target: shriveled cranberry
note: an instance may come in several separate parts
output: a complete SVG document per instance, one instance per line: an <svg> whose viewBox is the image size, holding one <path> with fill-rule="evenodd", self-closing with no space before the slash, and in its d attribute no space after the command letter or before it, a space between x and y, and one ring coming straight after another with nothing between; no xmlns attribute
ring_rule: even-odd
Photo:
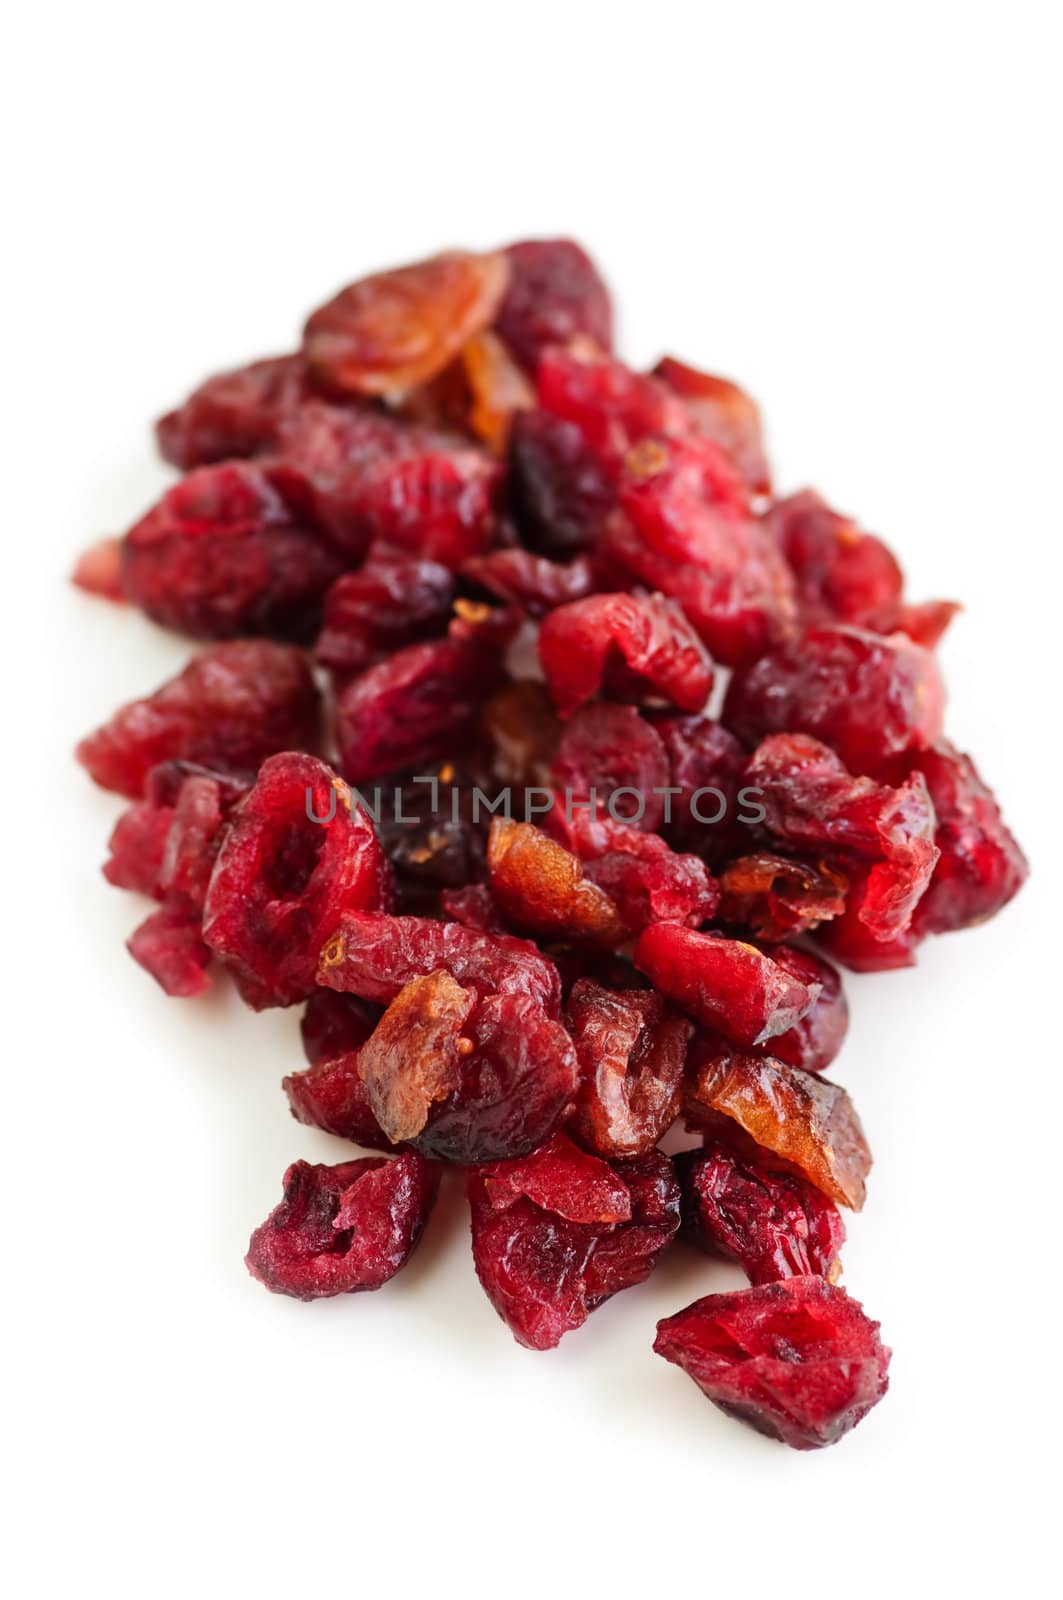
<svg viewBox="0 0 1063 1600"><path fill-rule="evenodd" d="M576 802L594 797L615 816L632 822L650 834L660 825L664 811L664 796L670 780L669 763L662 741L654 728L634 707L595 703L580 709L567 721L551 771L554 785L573 811Z"/></svg>
<svg viewBox="0 0 1063 1600"><path fill-rule="evenodd" d="M251 1237L246 1263L252 1275L272 1292L308 1300L381 1287L406 1264L418 1242L439 1191L440 1169L411 1149L391 1160L374 1156L332 1166L295 1162L284 1175L284 1199Z"/></svg>
<svg viewBox="0 0 1063 1600"><path fill-rule="evenodd" d="M879 1328L843 1290L817 1277L797 1277L735 1293L707 1296L659 1323L654 1351L687 1372L710 1400L728 1415L798 1450L808 1450L834 1444L862 1420L887 1391L890 1351L880 1343Z"/></svg>
<svg viewBox="0 0 1063 1600"><path fill-rule="evenodd" d="M605 891L585 877L579 858L533 825L497 818L491 824L487 858L491 893L506 918L517 926L542 935L569 938L585 938L604 944L621 943L626 930L617 907Z"/></svg>
<svg viewBox="0 0 1063 1600"><path fill-rule="evenodd" d="M202 383L178 408L162 417L156 425L157 446L165 459L182 470L261 453L271 445L278 421L312 394L301 355L292 355L257 361L245 367L218 374Z"/></svg>
<svg viewBox="0 0 1063 1600"><path fill-rule="evenodd" d="M295 1003L313 991L319 954L346 912L385 908L390 894L390 876L372 827L363 810L352 807L349 789L324 763L306 754L287 752L264 762L254 787L238 809L218 855L206 899L203 929L205 941L232 973L243 998L255 1009Z"/></svg>
<svg viewBox="0 0 1063 1600"><path fill-rule="evenodd" d="M762 494L770 493L771 479L764 446L760 413L756 404L746 392L729 380L702 372L671 357L663 357L653 369L653 375L682 399L697 431L720 446L735 466L752 491Z"/></svg>
<svg viewBox="0 0 1063 1600"><path fill-rule="evenodd" d="M623 698L657 696L686 711L701 710L712 687L713 673L709 657L678 606L661 595L599 594L561 606L546 617L539 631L538 649L545 676L559 713L566 717L599 692Z"/></svg>
<svg viewBox="0 0 1063 1600"><path fill-rule="evenodd" d="M450 251L412 265L376 274L353 283L312 314L304 330L303 351L314 378L339 393L392 396L419 385L442 371L467 340L491 324L506 292L510 277L509 263L502 255Z"/></svg>
<svg viewBox="0 0 1063 1600"><path fill-rule="evenodd" d="M539 1350L554 1348L565 1334L582 1325L592 1311L612 1295L644 1280L678 1229L680 1193L669 1158L658 1152L611 1165L578 1151L560 1134L527 1160L481 1167L466 1180L471 1210L473 1255L477 1274L493 1306L522 1346Z"/></svg>
<svg viewBox="0 0 1063 1600"><path fill-rule="evenodd" d="M599 806L594 812L572 804L566 808L560 800L549 816L551 829L585 864L586 876L611 896L629 933L637 933L655 921L698 925L712 915L718 904L718 888L701 859L693 855L675 853L663 839L628 823L618 822Z"/></svg>
<svg viewBox="0 0 1063 1600"><path fill-rule="evenodd" d="M852 772L876 776L898 756L929 747L941 734L944 692L934 657L900 633L886 638L849 626L818 626L806 630L795 642L766 655L731 681L722 718L737 735L752 745L772 732L803 732L828 744Z"/></svg>
<svg viewBox="0 0 1063 1600"><path fill-rule="evenodd" d="M659 436L645 439L626 455L619 489L623 513L610 518L606 534L605 553L639 581L675 599L715 658L731 666L755 660L788 632L794 621L793 581L775 541L750 513L745 486L721 449L709 439L677 439Z"/></svg>
<svg viewBox="0 0 1063 1600"><path fill-rule="evenodd" d="M531 942L510 936L485 934L456 923L445 923L418 917L396 917L355 912L343 917L338 931L322 952L317 980L324 986L380 1004L389 1004L412 978L444 969L461 985L486 993L526 994L556 1019L560 1008L560 983L556 968Z"/></svg>
<svg viewBox="0 0 1063 1600"><path fill-rule="evenodd" d="M300 1022L300 1032L305 1056L310 1067L346 1054L355 1054L371 1033L380 1017L376 1007L353 996L317 987L310 996Z"/></svg>
<svg viewBox="0 0 1063 1600"><path fill-rule="evenodd" d="M278 491L267 468L256 463L228 462L196 469L170 490L127 534L122 546L122 584L126 596L160 624L196 637L225 638L241 634L262 634L298 640L312 636L324 593L342 569L342 561L311 525L300 517Z"/></svg>
<svg viewBox="0 0 1063 1600"><path fill-rule="evenodd" d="M476 883L461 888L444 890L440 895L440 907L446 916L468 928L482 932L496 934L508 931L488 884Z"/></svg>
<svg viewBox="0 0 1063 1600"><path fill-rule="evenodd" d="M340 692L337 703L337 733L343 770L353 784L399 769L417 769L442 757L452 757L475 728L480 705L500 680L505 640L489 627L480 632L475 626L464 635L452 628L449 637L405 647L351 680Z"/></svg>
<svg viewBox="0 0 1063 1600"><path fill-rule="evenodd" d="M722 724L708 717L669 714L650 718L668 758L672 791L662 829L673 844L696 850L713 861L721 858L749 837L741 819L749 814L739 801L747 758L739 742Z"/></svg>
<svg viewBox="0 0 1063 1600"><path fill-rule="evenodd" d="M413 557L383 555L372 559L358 571L342 575L332 586L325 597L322 628L314 647L315 659L339 673L360 672L380 656L419 641L445 629L456 587L452 573L438 563Z"/></svg>
<svg viewBox="0 0 1063 1600"><path fill-rule="evenodd" d="M84 551L77 561L72 576L73 583L86 592L117 602L125 601L125 593L122 582L122 540L114 538L105 538Z"/></svg>
<svg viewBox="0 0 1063 1600"><path fill-rule="evenodd" d="M372 1112L388 1137L396 1144L412 1138L423 1130L433 1105L454 1093L461 1081L461 1053L469 1053L470 1043L461 1033L478 999L475 989L463 989L444 969L410 980L391 1003L359 1055L359 1073L365 1083Z"/></svg>
<svg viewBox="0 0 1063 1600"><path fill-rule="evenodd" d="M568 1025L576 1046L580 1077L572 1127L580 1142L603 1157L613 1158L641 1155L650 1151L678 1115L682 1080L691 1028L689 1022L668 1008L659 996L648 990L612 990L585 978L572 986L566 1010Z"/></svg>
<svg viewBox="0 0 1063 1600"><path fill-rule="evenodd" d="M815 939L835 959L851 970L859 972L887 971L914 965L921 938L913 924L885 937L879 937L863 918L871 870L865 867L850 872L845 908L841 914L816 930Z"/></svg>
<svg viewBox="0 0 1063 1600"><path fill-rule="evenodd" d="M647 928L639 938L634 955L635 965L649 977L658 990L673 1000L704 1027L718 1030L740 1047L750 1048L788 1030L809 1011L819 990L815 984L809 986L752 945L710 933L700 933L676 923L660 923Z"/></svg>
<svg viewBox="0 0 1063 1600"><path fill-rule="evenodd" d="M630 447L649 435L672 432L681 436L691 424L685 407L662 382L635 371L593 348L552 348L544 353L537 368L539 407L578 428L586 447L614 472Z"/></svg>
<svg viewBox="0 0 1063 1600"><path fill-rule="evenodd" d="M105 877L113 886L156 898L161 895L160 878L166 843L174 813L173 806L160 806L146 800L136 803L127 809L116 822L108 843L108 859L102 868Z"/></svg>
<svg viewBox="0 0 1063 1600"><path fill-rule="evenodd" d="M192 998L204 992L210 982L207 970L211 954L202 937L200 916L187 902L177 901L163 905L140 924L127 941L127 948L138 964L154 977L167 995L178 998Z"/></svg>
<svg viewBox="0 0 1063 1600"><path fill-rule="evenodd" d="M538 616L589 595L594 586L595 577L591 562L585 557L578 557L567 563L555 562L519 547L491 551L483 556L470 558L461 568L461 578L504 601L518 605L532 616Z"/></svg>
<svg viewBox="0 0 1063 1600"><path fill-rule="evenodd" d="M526 240L507 247L505 254L511 266L510 283L494 325L498 334L527 372L534 376L544 350L553 345L564 345L577 336L585 336L604 351L611 349L613 316L609 293L590 257L579 245L570 239Z"/></svg>
<svg viewBox="0 0 1063 1600"><path fill-rule="evenodd" d="M141 795L148 772L160 762L179 759L254 769L265 756L283 748L313 748L318 740L319 697L303 655L295 648L263 641L230 641L198 652L180 673L148 697L120 708L108 723L82 740L74 753L98 785L135 798Z"/></svg>
<svg viewBox="0 0 1063 1600"><path fill-rule="evenodd" d="M351 494L349 512L366 540L455 570L467 559L482 554L494 536L493 503L500 471L482 452L470 449L434 449L380 461L365 472Z"/></svg>
<svg viewBox="0 0 1063 1600"><path fill-rule="evenodd" d="M508 440L508 483L510 504L521 538L531 548L561 560L592 548L598 542L607 516L616 503L615 474L588 445L578 425L539 408L520 412L514 417Z"/></svg>
<svg viewBox="0 0 1063 1600"><path fill-rule="evenodd" d="M768 1157L803 1175L836 1203L858 1210L863 1206L871 1156L860 1122L845 1090L815 1075L771 1057L738 1054L710 1044L697 1063L687 1089L687 1112L694 1124L718 1135L722 1130L731 1144L745 1133Z"/></svg>
<svg viewBox="0 0 1063 1600"><path fill-rule="evenodd" d="M773 945L770 951L773 961L809 989L818 988L816 998L804 1016L788 1030L775 1036L759 1048L760 1052L810 1073L822 1073L839 1054L848 1030L849 1011L840 976L832 965L814 952L785 945Z"/></svg>
<svg viewBox="0 0 1063 1600"><path fill-rule="evenodd" d="M348 996L317 988L309 1000L301 1022L303 1045L309 1064L308 1069L288 1075L282 1083L293 1116L298 1121L372 1149L389 1150L394 1147L380 1127L370 1107L368 1092L358 1070L358 1053L379 1019L375 1008Z"/></svg>
<svg viewBox="0 0 1063 1600"><path fill-rule="evenodd" d="M830 748L805 734L769 736L758 748L748 764L747 777L756 790L768 831L790 848L820 851L841 863L870 863L862 887L857 915L873 935L886 940L907 929L929 883L939 854L935 841L935 813L924 778L916 771L896 790L867 778L854 778Z"/></svg>
<svg viewBox="0 0 1063 1600"><path fill-rule="evenodd" d="M891 551L880 539L860 529L854 521L835 512L814 491L805 491L777 502L767 515L767 523L795 576L801 613L805 624L840 622L877 630L890 627L897 613L903 593L903 574Z"/></svg>
<svg viewBox="0 0 1063 1600"><path fill-rule="evenodd" d="M731 860L720 873L721 895L719 921L745 929L769 944L785 940L813 929L844 912L848 879L844 872L821 861L815 864L762 851Z"/></svg>
<svg viewBox="0 0 1063 1600"><path fill-rule="evenodd" d="M755 1285L804 1276L820 1276L834 1283L842 1271L838 1254L845 1239L845 1227L836 1206L816 1187L800 1177L772 1169L751 1158L744 1158L723 1142L716 1141L677 1156L676 1164L683 1190L683 1225L685 1235L708 1253L734 1257Z"/></svg>

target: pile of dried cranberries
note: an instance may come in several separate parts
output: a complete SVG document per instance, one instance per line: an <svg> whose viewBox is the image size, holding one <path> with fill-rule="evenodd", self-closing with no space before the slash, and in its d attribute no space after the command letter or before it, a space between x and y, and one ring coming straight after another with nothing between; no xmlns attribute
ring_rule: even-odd
<svg viewBox="0 0 1063 1600"><path fill-rule="evenodd" d="M655 1346L725 1411L801 1450L835 1442L886 1392L889 1356L875 1324L838 1284L844 1207L862 1207L871 1154L849 1095L824 1075L846 1036L847 1006L834 960L861 972L911 965L921 940L986 920L1018 891L1028 868L972 762L942 737L943 687L933 650L957 607L908 601L890 549L811 492L775 499L756 406L740 388L669 357L642 374L613 355L611 299L588 255L571 241L533 241L485 255L456 251L353 283L311 315L299 351L211 378L157 425L161 453L184 474L128 532L83 556L75 580L206 643L171 682L122 708L77 750L92 779L131 800L112 835L105 877L156 901L128 948L169 995L199 995L218 963L253 1010L300 1004L307 1066L283 1081L293 1117L374 1152L334 1166L294 1162L279 1205L251 1238L247 1266L267 1288L306 1300L382 1286L406 1264L434 1207L443 1162L464 1168L476 1271L491 1302L522 1345L550 1349L610 1296L643 1281L677 1236L740 1263L752 1287L702 1298L659 1324ZM659 1146L678 1121L698 1143L673 1158Z"/></svg>

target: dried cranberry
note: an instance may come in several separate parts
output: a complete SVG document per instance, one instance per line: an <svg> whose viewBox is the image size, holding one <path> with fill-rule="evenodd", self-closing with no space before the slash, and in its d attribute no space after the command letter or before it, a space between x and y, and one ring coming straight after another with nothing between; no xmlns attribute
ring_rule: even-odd
<svg viewBox="0 0 1063 1600"><path fill-rule="evenodd" d="M534 680L517 680L503 685L484 706L482 718L483 731L491 746L490 762L492 773L500 785L546 788L549 783L551 767L561 736L561 726L544 685Z"/></svg>
<svg viewBox="0 0 1063 1600"><path fill-rule="evenodd" d="M761 851L729 861L720 874L721 895L719 921L748 930L757 938L770 943L786 940L811 930L844 912L848 879L844 872L821 861L814 864Z"/></svg>
<svg viewBox="0 0 1063 1600"><path fill-rule="evenodd" d="M826 742L852 772L875 776L897 757L930 746L941 733L944 693L934 656L901 634L885 638L851 626L819 626L808 629L793 643L765 656L731 681L722 720L750 745L772 732L802 732Z"/></svg>
<svg viewBox="0 0 1063 1600"><path fill-rule="evenodd" d="M861 1421L887 1391L890 1352L879 1339L879 1328L843 1290L817 1277L797 1277L735 1293L707 1296L659 1323L654 1350L688 1373L709 1399L728 1415L796 1449L809 1450L835 1443Z"/></svg>
<svg viewBox="0 0 1063 1600"><path fill-rule="evenodd" d="M788 1030L775 1036L759 1048L761 1052L810 1073L821 1073L838 1056L848 1031L849 1011L840 976L834 967L812 951L776 944L770 951L773 961L809 989L818 988L819 992L806 1014Z"/></svg>
<svg viewBox="0 0 1063 1600"><path fill-rule="evenodd" d="M409 266L375 274L351 284L309 317L304 332L303 351L314 378L335 392L392 396L419 385L442 371L470 337L490 325L504 297L511 273L505 256L452 251Z"/></svg>
<svg viewBox="0 0 1063 1600"><path fill-rule="evenodd" d="M892 553L882 541L858 528L854 521L833 511L818 494L808 490L775 503L766 520L795 576L802 617L807 624L826 622L847 623L876 630L890 627L902 599L903 575Z"/></svg>
<svg viewBox="0 0 1063 1600"><path fill-rule="evenodd" d="M200 915L186 902L177 901L163 905L140 924L127 941L127 948L138 964L154 977L167 995L177 998L192 998L204 992L210 982L207 970L211 954L202 937Z"/></svg>
<svg viewBox="0 0 1063 1600"><path fill-rule="evenodd" d="M381 555L370 560L361 570L343 575L332 586L325 597L322 628L314 648L315 659L341 674L361 671L379 657L445 630L456 586L451 572L438 563L413 557Z"/></svg>
<svg viewBox="0 0 1063 1600"><path fill-rule="evenodd" d="M109 857L103 868L104 877L114 886L155 898L161 896L160 877L166 844L174 813L173 806L160 806L146 800L136 803L127 809L116 822L108 843Z"/></svg>
<svg viewBox="0 0 1063 1600"><path fill-rule="evenodd" d="M372 1149L390 1150L393 1146L373 1116L367 1091L358 1069L358 1051L370 1035L378 1018L375 1009L353 998L319 989L310 997L300 1026L309 1068L286 1077L282 1084L295 1120Z"/></svg>
<svg viewBox="0 0 1063 1600"><path fill-rule="evenodd" d="M555 562L520 547L513 547L470 558L461 568L462 578L502 600L519 606L534 617L589 595L594 586L594 573L590 561L583 556L566 563Z"/></svg>
<svg viewBox="0 0 1063 1600"><path fill-rule="evenodd" d="M380 1017L377 1008L352 996L317 987L309 998L300 1023L300 1031L305 1057L312 1068L341 1055L355 1054L371 1033Z"/></svg>
<svg viewBox="0 0 1063 1600"><path fill-rule="evenodd" d="M579 427L545 410L533 409L515 415L508 440L508 483L510 503L521 538L530 548L558 558L568 558L593 547L598 541L605 518L616 503L615 475L587 444Z"/></svg>
<svg viewBox="0 0 1063 1600"><path fill-rule="evenodd" d="M671 777L666 751L655 729L634 707L595 703L580 709L567 721L551 771L554 786L561 791L569 811L579 810L576 802L594 797L616 817L631 821L650 834L660 825L664 811L664 797Z"/></svg>
<svg viewBox="0 0 1063 1600"><path fill-rule="evenodd" d="M585 336L606 352L612 345L612 309L607 288L586 252L571 239L524 240L508 247L505 253L511 268L510 283L495 322L497 333L528 373L535 375L543 351L552 345L564 345L577 336Z"/></svg>
<svg viewBox="0 0 1063 1600"><path fill-rule="evenodd" d="M842 1270L838 1254L845 1239L845 1227L836 1206L813 1185L798 1176L774 1170L742 1156L720 1141L680 1154L675 1161L683 1189L683 1233L708 1253L735 1257L755 1285L804 1276L821 1276L834 1283Z"/></svg>
<svg viewBox="0 0 1063 1600"><path fill-rule="evenodd" d="M417 1244L436 1199L440 1178L440 1168L410 1149L392 1160L374 1156L332 1166L295 1162L284 1175L284 1199L252 1236L246 1262L251 1275L273 1292L308 1300L381 1287L405 1265Z"/></svg>
<svg viewBox="0 0 1063 1600"><path fill-rule="evenodd" d="M126 596L162 625L197 637L225 638L241 634L263 634L298 640L312 636L324 593L342 569L342 561L317 532L294 512L275 486L267 468L257 464L230 462L196 469L171 489L128 533L122 546L122 583Z"/></svg>
<svg viewBox="0 0 1063 1600"><path fill-rule="evenodd" d="M629 824L615 820L599 806L594 812L572 805L565 811L560 803L551 811L550 824L555 835L584 862L587 877L610 895L628 932L634 934L656 921L698 925L713 914L718 904L718 887L699 857L675 853L663 839Z"/></svg>
<svg viewBox="0 0 1063 1600"><path fill-rule="evenodd" d="M674 845L697 850L713 862L729 852L732 846L744 841L742 819L747 814L740 801L746 758L738 739L719 723L705 716L669 715L652 717L652 725L665 750L670 768L669 784L672 790L662 829Z"/></svg>
<svg viewBox="0 0 1063 1600"><path fill-rule="evenodd" d="M702 709L714 682L711 661L677 605L660 595L599 594L561 606L547 617L540 628L538 646L545 677L560 714L566 717L599 692L627 699L657 696L686 711Z"/></svg>
<svg viewBox="0 0 1063 1600"><path fill-rule="evenodd" d="M653 369L653 375L682 399L697 431L721 447L754 493L769 494L771 486L770 471L765 453L759 408L746 392L728 380L704 373L671 357L663 357Z"/></svg>
<svg viewBox="0 0 1063 1600"><path fill-rule="evenodd" d="M152 766L176 759L254 769L265 756L283 748L314 748L318 739L319 697L303 655L297 649L264 641L230 641L198 652L180 673L147 698L123 706L109 722L79 743L75 756L99 785L137 799Z"/></svg>
<svg viewBox="0 0 1063 1600"><path fill-rule="evenodd" d="M292 355L257 361L245 367L213 376L198 387L179 408L162 417L156 425L157 445L164 458L183 471L229 459L256 455L271 445L278 421L311 394L301 355Z"/></svg>
<svg viewBox="0 0 1063 1600"><path fill-rule="evenodd" d="M611 1165L577 1151L565 1137L559 1135L527 1160L484 1167L469 1175L467 1184L471 1210L473 1255L477 1274L493 1306L522 1346L539 1350L552 1348L610 1296L645 1279L678 1229L680 1193L669 1159L659 1152Z"/></svg>
<svg viewBox="0 0 1063 1600"><path fill-rule="evenodd" d="M539 406L556 417L576 425L587 448L614 473L630 447L648 435L672 432L680 435L689 429L690 419L685 407L665 385L592 348L552 348L544 353L537 371Z"/></svg>
<svg viewBox="0 0 1063 1600"><path fill-rule="evenodd" d="M807 985L754 946L709 933L700 933L676 923L658 923L641 933L634 954L635 965L650 978L656 988L671 999L703 1026L720 1031L740 1047L750 1048L788 1030L810 1010L818 992L817 984Z"/></svg>
<svg viewBox="0 0 1063 1600"><path fill-rule="evenodd" d="M488 885L477 883L460 888L445 890L440 894L440 907L446 916L468 928L491 934L505 933L507 929Z"/></svg>
<svg viewBox="0 0 1063 1600"><path fill-rule="evenodd" d="M390 892L389 873L370 823L361 808L352 808L348 787L323 763L308 755L292 752L274 756L262 766L255 785L237 811L219 853L207 895L203 928L205 941L230 970L244 999L255 1009L295 1003L312 992L320 952L346 912L386 907Z"/></svg>
<svg viewBox="0 0 1063 1600"><path fill-rule="evenodd" d="M581 1074L572 1127L583 1145L608 1159L649 1153L674 1120L679 1110L681 1083L692 1026L649 990L614 991L585 978L574 983L567 1004L567 1022L575 1044Z"/></svg>
<svg viewBox="0 0 1063 1600"><path fill-rule="evenodd" d="M491 894L506 918L517 926L547 937L588 939L605 944L622 943L626 931L617 907L604 890L585 877L579 859L541 830L529 824L496 818L491 826L487 856Z"/></svg>
<svg viewBox="0 0 1063 1600"><path fill-rule="evenodd" d="M351 492L345 511L359 530L358 546L370 541L455 570L467 559L482 554L494 535L493 503L499 478L499 468L481 452L471 449L436 449L382 460L363 473Z"/></svg>

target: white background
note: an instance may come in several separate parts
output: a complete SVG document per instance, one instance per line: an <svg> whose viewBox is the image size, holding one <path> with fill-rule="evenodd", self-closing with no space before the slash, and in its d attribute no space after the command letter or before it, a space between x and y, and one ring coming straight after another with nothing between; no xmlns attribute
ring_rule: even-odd
<svg viewBox="0 0 1063 1600"><path fill-rule="evenodd" d="M12 168L4 268L5 962L7 1095L3 1278L11 1301L5 1451L13 1468L12 1595L435 1593L767 1594L1049 1592L1059 1429L1059 583L1060 322L1058 46L1048 5L552 5L90 5L24 8L5 52L4 147ZM187 645L66 585L78 548L129 523L169 480L151 452L148 422L210 370L291 346L305 312L352 276L446 246L564 232L580 235L602 262L621 306L623 349L638 363L667 350L740 379L764 404L781 487L812 484L894 543L917 597L958 596L968 607L944 647L952 736L975 754L1034 861L1034 881L995 925L932 943L916 971L851 981L854 1027L837 1071L858 1102L878 1159L866 1212L851 1223L845 1276L896 1350L889 1399L837 1450L797 1456L728 1422L650 1350L655 1319L736 1278L681 1252L547 1356L518 1349L474 1283L459 1195L449 1192L412 1267L382 1293L309 1306L266 1295L243 1271L247 1235L277 1200L288 1160L339 1158L341 1146L291 1121L278 1082L299 1060L295 1015L253 1017L222 992L200 1003L167 1002L120 948L145 908L105 886L97 870L118 802L93 789L68 756L76 737L179 665Z"/></svg>

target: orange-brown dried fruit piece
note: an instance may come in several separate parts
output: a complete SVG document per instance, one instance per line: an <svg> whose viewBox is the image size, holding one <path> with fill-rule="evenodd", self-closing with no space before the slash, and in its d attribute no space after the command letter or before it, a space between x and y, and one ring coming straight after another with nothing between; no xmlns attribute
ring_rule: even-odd
<svg viewBox="0 0 1063 1600"><path fill-rule="evenodd" d="M567 1006L567 1023L576 1045L580 1074L572 1130L581 1143L601 1157L614 1158L647 1154L671 1125L679 1110L683 1074L692 1026L649 990L613 991L587 978L574 983Z"/></svg>
<svg viewBox="0 0 1063 1600"><path fill-rule="evenodd" d="M541 934L588 939L605 943L619 943L625 938L625 928L618 909L610 896L584 876L580 860L534 825L495 817L490 830L487 859L491 891L502 912L512 923Z"/></svg>
<svg viewBox="0 0 1063 1600"><path fill-rule="evenodd" d="M428 381L442 371L469 340L491 323L508 286L510 268L504 255L449 251L408 266L375 274L349 285L311 315L304 329L303 350L314 378L334 392L393 397Z"/></svg>
<svg viewBox="0 0 1063 1600"><path fill-rule="evenodd" d="M456 1091L461 1081L462 1029L477 1002L476 990L463 988L443 969L407 982L359 1053L358 1069L367 1089L371 1109L385 1135L395 1143L413 1138L424 1129L431 1106ZM465 1041L465 1054L471 1049L471 1041Z"/></svg>
<svg viewBox="0 0 1063 1600"><path fill-rule="evenodd" d="M719 1051L707 1053L698 1065L687 1092L687 1112L692 1122L724 1137L733 1137L735 1127L786 1167L799 1171L835 1202L859 1211L864 1202L871 1155L858 1116L846 1091L839 1086L773 1058Z"/></svg>

